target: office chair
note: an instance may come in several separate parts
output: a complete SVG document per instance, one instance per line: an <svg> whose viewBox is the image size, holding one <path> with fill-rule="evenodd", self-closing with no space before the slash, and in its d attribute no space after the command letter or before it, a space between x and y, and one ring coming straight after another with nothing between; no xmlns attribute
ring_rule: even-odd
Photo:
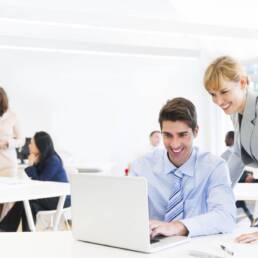
<svg viewBox="0 0 258 258"><path fill-rule="evenodd" d="M36 216L36 228L39 230L54 230L55 225L54 224L54 219L56 214L56 210L48 210L46 211L39 211ZM70 225L68 221L69 220L71 220L71 207L66 207L68 208L63 208L62 213L60 217L60 220L56 222L57 224L57 229L61 230L66 229L64 230L68 230L70 229ZM67 174L68 179L69 181L70 175L71 174L78 173L78 169L74 167L71 167L65 166L65 170Z"/></svg>

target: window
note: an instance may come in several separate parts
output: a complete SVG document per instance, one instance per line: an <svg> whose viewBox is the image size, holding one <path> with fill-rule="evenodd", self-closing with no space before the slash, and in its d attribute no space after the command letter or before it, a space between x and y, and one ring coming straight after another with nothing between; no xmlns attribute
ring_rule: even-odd
<svg viewBox="0 0 258 258"><path fill-rule="evenodd" d="M246 65L246 70L248 75L250 79L250 86L254 91L258 92L258 64L248 64L250 65Z"/></svg>

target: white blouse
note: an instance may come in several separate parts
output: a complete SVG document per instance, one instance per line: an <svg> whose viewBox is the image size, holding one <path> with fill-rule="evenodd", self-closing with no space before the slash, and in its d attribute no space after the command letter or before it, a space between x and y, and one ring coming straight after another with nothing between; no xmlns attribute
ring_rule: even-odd
<svg viewBox="0 0 258 258"><path fill-rule="evenodd" d="M0 176L12 176L16 174L17 172L17 157L15 148L17 148L21 147L24 143L24 137L23 137L18 119L15 113L10 110L7 110L0 119L0 140L6 140L8 143L8 147L5 149L0 149Z"/></svg>

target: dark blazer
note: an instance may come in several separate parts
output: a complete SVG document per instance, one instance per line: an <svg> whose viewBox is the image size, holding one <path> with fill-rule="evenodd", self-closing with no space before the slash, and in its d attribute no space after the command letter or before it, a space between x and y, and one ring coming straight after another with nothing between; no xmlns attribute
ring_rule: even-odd
<svg viewBox="0 0 258 258"><path fill-rule="evenodd" d="M258 123L257 119L258 113L258 94L257 94L248 90L247 95L246 103L242 118L241 126L240 127L239 114L235 114L231 117L234 125L235 135L235 140L234 145L233 152L231 156L228 161L232 183L233 186L237 183L243 172L245 165L256 167L258 166Z"/></svg>
<svg viewBox="0 0 258 258"><path fill-rule="evenodd" d="M53 154L53 155L46 159L43 164L30 166L25 169L25 171L30 178L31 176L31 179L43 181L65 182L68 182L68 178L61 161L59 157L55 154ZM66 204L68 204L69 206L70 201L70 196L67 196L66 200Z"/></svg>
<svg viewBox="0 0 258 258"><path fill-rule="evenodd" d="M25 170L28 176L35 180L46 181L64 182L68 182L67 176L60 159L57 155L54 154L45 160L43 164L39 165L35 165L27 167Z"/></svg>

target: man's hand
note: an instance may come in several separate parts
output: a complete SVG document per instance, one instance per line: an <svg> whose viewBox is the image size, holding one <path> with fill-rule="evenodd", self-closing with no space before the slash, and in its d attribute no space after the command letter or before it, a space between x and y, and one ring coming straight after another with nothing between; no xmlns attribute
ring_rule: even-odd
<svg viewBox="0 0 258 258"><path fill-rule="evenodd" d="M171 236L176 235L185 236L189 233L187 229L184 225L184 224L179 221L164 222L155 220L151 220L150 223L150 234L151 238L153 238L158 235Z"/></svg>

